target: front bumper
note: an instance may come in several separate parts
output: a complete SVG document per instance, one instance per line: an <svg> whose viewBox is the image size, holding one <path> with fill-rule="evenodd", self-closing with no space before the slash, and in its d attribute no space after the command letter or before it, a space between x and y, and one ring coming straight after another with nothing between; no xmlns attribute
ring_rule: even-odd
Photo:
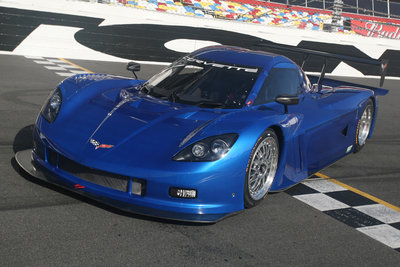
<svg viewBox="0 0 400 267"><path fill-rule="evenodd" d="M38 157L35 152L29 149L29 150L20 151L15 154L16 161L26 172L35 177L42 180L61 187L87 197L122 210L138 214L160 218L182 221L198 222L205 223L216 222L226 217L241 211L222 213L207 213L207 209L201 209L202 204L192 208L192 212L182 212L179 206L184 207L181 203L177 202L175 211L171 210L169 206L167 209L161 205L159 209L143 205L143 199L140 199L140 196L132 196L131 192L121 192L80 179L69 174L52 165ZM188 209L183 210L188 211Z"/></svg>

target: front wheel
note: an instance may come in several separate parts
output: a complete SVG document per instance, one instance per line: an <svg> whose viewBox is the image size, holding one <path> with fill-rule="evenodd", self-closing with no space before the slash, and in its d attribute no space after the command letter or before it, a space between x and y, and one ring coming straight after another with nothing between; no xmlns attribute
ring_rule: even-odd
<svg viewBox="0 0 400 267"><path fill-rule="evenodd" d="M244 204L245 208L249 208L253 207L263 200L269 191L274 180L278 166L279 150L279 144L278 139L275 133L272 129L267 129L264 133L258 140L253 149L247 166L244 193Z"/></svg>
<svg viewBox="0 0 400 267"><path fill-rule="evenodd" d="M370 132L373 120L374 112L374 107L373 103L371 99L369 99L366 104L364 108L363 112L358 122L356 136L354 149L354 153L360 151L365 144Z"/></svg>

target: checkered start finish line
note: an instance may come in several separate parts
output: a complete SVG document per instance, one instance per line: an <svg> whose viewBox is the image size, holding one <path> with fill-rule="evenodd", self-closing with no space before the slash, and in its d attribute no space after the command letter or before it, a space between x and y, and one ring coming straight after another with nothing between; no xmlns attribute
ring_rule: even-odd
<svg viewBox="0 0 400 267"><path fill-rule="evenodd" d="M287 193L297 199L349 226L354 228L358 231L400 252L400 212L392 209L351 191L326 179L314 176L285 191Z"/></svg>
<svg viewBox="0 0 400 267"><path fill-rule="evenodd" d="M45 68L49 70L54 71L57 75L65 77L68 77L76 74L80 74L89 73L86 71L84 71L76 66L69 64L68 61L55 58L47 58L32 56L25 56L26 58L31 59L36 63L41 65Z"/></svg>
<svg viewBox="0 0 400 267"><path fill-rule="evenodd" d="M326 178L322 178L314 175L284 192L347 225L368 236L400 252L400 212L378 203L368 198L351 191L333 182ZM84 71L83 68L73 64L66 60L61 59L26 56L24 57L31 59L36 63L42 65L47 69L53 71L58 75L67 77L75 74L92 73L90 70Z"/></svg>

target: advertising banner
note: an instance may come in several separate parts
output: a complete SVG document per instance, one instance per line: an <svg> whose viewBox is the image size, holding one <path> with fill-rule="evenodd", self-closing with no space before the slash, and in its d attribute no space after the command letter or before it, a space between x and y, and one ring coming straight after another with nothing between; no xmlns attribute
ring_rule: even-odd
<svg viewBox="0 0 400 267"><path fill-rule="evenodd" d="M391 25L387 25L381 24L376 22L366 21L351 20L351 26L352 30L358 34L369 37L387 38L392 39L400 39L400 26Z"/></svg>

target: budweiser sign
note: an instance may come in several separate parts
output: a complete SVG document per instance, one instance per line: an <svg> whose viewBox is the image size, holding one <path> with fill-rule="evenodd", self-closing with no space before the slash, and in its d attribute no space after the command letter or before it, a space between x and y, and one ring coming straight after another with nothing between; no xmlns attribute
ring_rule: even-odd
<svg viewBox="0 0 400 267"><path fill-rule="evenodd" d="M380 24L375 22L366 21L362 21L352 20L351 23L352 30L358 34L369 37L387 38L392 39L400 39L400 27L398 26Z"/></svg>

